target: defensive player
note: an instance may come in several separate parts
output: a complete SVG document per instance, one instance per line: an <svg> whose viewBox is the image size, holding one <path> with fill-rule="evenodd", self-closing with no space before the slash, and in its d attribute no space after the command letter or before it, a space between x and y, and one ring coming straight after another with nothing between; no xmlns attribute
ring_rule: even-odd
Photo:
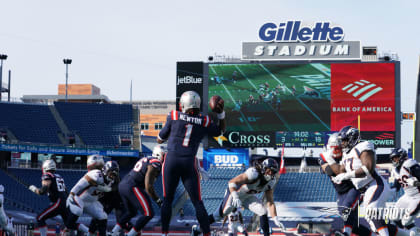
<svg viewBox="0 0 420 236"><path fill-rule="evenodd" d="M319 155L321 156L320 163L323 170L330 178L336 190L337 194L337 204L339 212L344 221L344 225L343 232L336 232L335 235L343 235L350 236L352 232L359 235L370 235L370 230L364 226L357 223L358 218L357 213L357 209L360 199L360 192L354 188L353 183L349 180L345 180L338 184L333 182L332 179L335 176L340 173L339 168L339 162L341 161L342 155L341 143L338 136L338 132L337 132L330 135L327 145L326 150Z"/></svg>
<svg viewBox="0 0 420 236"><path fill-rule="evenodd" d="M43 173L41 179L42 188L37 188L36 186L32 185L29 186L29 190L39 195L47 194L50 201L50 205L36 217L37 222L41 236L47 236L47 229L46 220L55 216L60 215L65 223L67 220L68 212L66 207L66 203L67 195L64 180L60 175L56 173L56 164L53 160L49 159L43 162L42 168Z"/></svg>
<svg viewBox="0 0 420 236"><path fill-rule="evenodd" d="M419 178L420 180L420 166L415 159L408 159L407 153L404 149L400 148L396 148L391 151L390 158L392 163L394 167L393 172L394 177L395 175L395 184L397 191L402 187L404 190L404 195L401 197L399 199L395 205L395 207L401 209L401 208L408 209L408 214L404 216L401 220L396 224L407 229L411 229L415 226L414 221L419 212L420 208L420 193L419 189L420 185Z"/></svg>
<svg viewBox="0 0 420 236"><path fill-rule="evenodd" d="M4 190L4 186L0 184L0 228L4 231L8 233L10 235L14 235L14 229L8 226L7 217L4 210L4 195L3 197Z"/></svg>
<svg viewBox="0 0 420 236"><path fill-rule="evenodd" d="M271 217L276 225L283 230L285 229L278 216L274 202L273 195L273 188L276 182L276 177L275 177L279 170L279 166L276 160L272 158L266 158L261 164L261 166L250 167L243 173L230 180L223 200L218 210L209 216L211 223L222 219L234 210L232 209L244 207L260 217L260 226L262 229L265 236L270 235L269 230L269 225L267 213L267 210L262 201L256 195L264 191L267 202L267 208L269 209Z"/></svg>
<svg viewBox="0 0 420 236"><path fill-rule="evenodd" d="M120 183L119 166L116 161L107 161L104 166L103 171L104 181L107 185L111 183L111 192L105 192L101 193L99 197L99 202L103 205L104 211L109 215L115 208L115 213L117 221L119 220L123 210L123 204L120 195L118 191L118 184ZM96 236L96 231L98 230L99 222L97 219L92 219L89 228L89 236Z"/></svg>
<svg viewBox="0 0 420 236"><path fill-rule="evenodd" d="M234 208L231 213L224 218L222 226L222 228L224 224L227 220L228 222L228 236L236 236L238 232L243 234L246 236L248 236L248 234L244 226L243 219L240 209Z"/></svg>
<svg viewBox="0 0 420 236"><path fill-rule="evenodd" d="M105 185L102 170L104 163L103 156L97 155L89 155L87 161L87 167L88 171L76 184L72 189L67 199L67 206L69 209L69 215L66 226L71 230L75 230L77 227L76 220L84 213L86 213L94 219L98 220L98 226L99 236L106 236L107 216L102 205L97 199L101 192L110 192L112 183Z"/></svg>
<svg viewBox="0 0 420 236"><path fill-rule="evenodd" d="M131 219L137 215L138 211L142 210L143 214L137 220L132 228L126 236L133 236L138 234L143 228L154 216L151 199L152 199L157 203L159 207L162 205L162 201L156 193L153 186L156 178L160 175L163 161L167 152L165 147L157 144L154 149L151 157L144 157L137 162L134 167L123 179L119 185L119 192L126 210L120 218L112 231L112 235L116 236L120 234L121 228L128 223Z"/></svg>
<svg viewBox="0 0 420 236"><path fill-rule="evenodd" d="M389 184L376 172L376 156L374 146L371 142L367 141L360 142L360 134L359 130L350 126L345 126L340 130L338 135L341 141L341 145L343 150L343 155L342 164L340 167L343 172L332 179L336 183L341 183L345 180L350 179L357 190L364 194L363 203L366 208L384 208L390 191ZM397 235L410 235L408 231L401 229L396 230L395 227L391 225L387 225L383 219L372 219L368 218L367 220L372 231L377 233L381 236L389 236L390 229L394 235L397 230Z"/></svg>
<svg viewBox="0 0 420 236"><path fill-rule="evenodd" d="M168 153L163 165L162 177L164 198L161 210L162 226L162 230L163 234L167 234L169 230L169 225L172 212L172 203L174 199L174 195L179 181L181 179L195 208L197 218L205 235L209 235L210 231L208 215L201 198L201 194L198 169L197 169L195 157L202 138L206 135L213 136L217 136L221 135L225 128L225 113L223 110L223 104L216 104L215 108L219 112L217 115L218 120L212 121L208 115L204 115L200 113L201 98L195 91L185 91L180 98L180 106L181 112L172 110L168 115L167 121L164 127L160 132L158 136L157 142L162 143L167 140L168 144Z"/></svg>

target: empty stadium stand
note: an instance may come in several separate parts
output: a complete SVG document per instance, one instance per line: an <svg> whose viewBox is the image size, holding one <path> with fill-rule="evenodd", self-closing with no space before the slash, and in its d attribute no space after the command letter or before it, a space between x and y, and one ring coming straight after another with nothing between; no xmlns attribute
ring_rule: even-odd
<svg viewBox="0 0 420 236"><path fill-rule="evenodd" d="M22 142L42 143L59 144L61 143L58 137L59 128L47 105L20 104L16 103L8 103L0 102L0 108L1 114L8 114L0 116L0 128L5 128L11 131L18 140Z"/></svg>
<svg viewBox="0 0 420 236"><path fill-rule="evenodd" d="M119 139L119 135L133 135L133 130L132 126L133 118L133 110L131 105L119 104L103 104L81 103L70 103L56 102L55 106L70 131L74 132L79 135L86 145L90 145L112 147L120 146Z"/></svg>

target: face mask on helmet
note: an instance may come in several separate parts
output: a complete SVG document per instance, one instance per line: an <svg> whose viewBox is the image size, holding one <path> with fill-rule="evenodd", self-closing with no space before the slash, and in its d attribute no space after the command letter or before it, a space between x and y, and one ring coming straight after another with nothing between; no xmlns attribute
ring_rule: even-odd
<svg viewBox="0 0 420 236"><path fill-rule="evenodd" d="M402 165L403 163L407 158L407 153L404 149L400 148L397 148L393 149L390 155L390 159L394 167L398 167Z"/></svg>
<svg viewBox="0 0 420 236"><path fill-rule="evenodd" d="M262 164L263 172L264 179L267 181L273 180L275 177L275 176L279 169L277 161L271 158L268 158L264 160Z"/></svg>
<svg viewBox="0 0 420 236"><path fill-rule="evenodd" d="M342 151L341 142L338 135L338 132L331 134L328 140L327 149L332 151L332 154L333 158L338 159L340 159L342 156Z"/></svg>
<svg viewBox="0 0 420 236"><path fill-rule="evenodd" d="M56 165L55 161L51 160L45 160L42 165L42 171L44 172L55 171L56 169Z"/></svg>
<svg viewBox="0 0 420 236"><path fill-rule="evenodd" d="M351 149L359 143L361 136L360 138L360 134L359 130L351 126L345 126L339 131L338 136L340 140L341 144L342 150L347 153L351 151Z"/></svg>
<svg viewBox="0 0 420 236"><path fill-rule="evenodd" d="M105 163L104 167L104 171L103 171L106 178L109 182L113 181L118 177L119 173L119 166L117 162L113 161L109 161Z"/></svg>

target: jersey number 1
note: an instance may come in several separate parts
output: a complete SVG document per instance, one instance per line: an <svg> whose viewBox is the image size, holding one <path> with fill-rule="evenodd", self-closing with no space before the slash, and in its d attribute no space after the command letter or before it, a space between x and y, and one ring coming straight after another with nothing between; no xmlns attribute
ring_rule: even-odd
<svg viewBox="0 0 420 236"><path fill-rule="evenodd" d="M191 135L193 127L193 125L191 124L187 124L186 126L185 124L186 130L182 145L185 147L188 147L190 140Z"/></svg>

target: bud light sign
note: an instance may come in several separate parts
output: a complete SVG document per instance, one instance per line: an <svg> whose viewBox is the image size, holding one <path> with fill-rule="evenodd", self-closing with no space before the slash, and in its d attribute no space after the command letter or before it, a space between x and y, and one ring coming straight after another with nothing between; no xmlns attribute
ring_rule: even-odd
<svg viewBox="0 0 420 236"><path fill-rule="evenodd" d="M230 149L229 151L225 149L210 149L203 151L203 166L206 170L212 166L221 167L240 167L244 165L247 166L249 163L249 152L247 148L245 149Z"/></svg>

